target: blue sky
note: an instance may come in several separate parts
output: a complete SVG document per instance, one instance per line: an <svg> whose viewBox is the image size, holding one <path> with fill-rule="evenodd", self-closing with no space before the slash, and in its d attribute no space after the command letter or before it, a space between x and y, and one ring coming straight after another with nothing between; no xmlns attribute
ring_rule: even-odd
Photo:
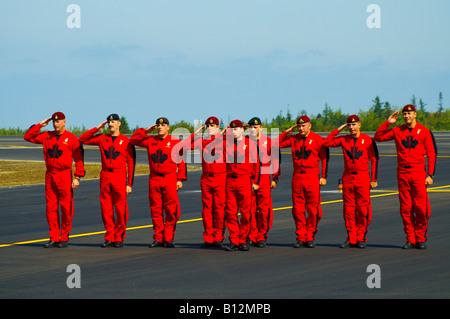
<svg viewBox="0 0 450 319"><path fill-rule="evenodd" d="M247 121L254 116L270 120L281 111L285 114L288 108L293 115L304 109L311 117L322 111L326 103L334 109L340 108L345 114L369 109L375 96L397 107L409 103L413 94L425 102L429 111L437 110L439 92L443 93L444 107L450 107L450 93L450 0L421 1L411 0L321 0L313 1L291 0L274 1L264 0L135 0L126 1L86 0L0 0L0 127L17 127L26 128L58 111L66 112L68 126L96 126L112 113L126 116L130 126L150 127L158 116L167 116L171 122L202 120L214 115L226 122L235 119ZM72 3L80 5L81 28L67 28L66 19L71 15L65 9ZM365 10L371 3L380 6L381 28L368 28L366 21L371 13Z"/></svg>

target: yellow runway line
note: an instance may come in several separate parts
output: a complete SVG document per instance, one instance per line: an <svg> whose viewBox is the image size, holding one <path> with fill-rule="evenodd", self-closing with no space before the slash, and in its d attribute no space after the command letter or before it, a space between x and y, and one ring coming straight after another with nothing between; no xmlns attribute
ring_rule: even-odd
<svg viewBox="0 0 450 319"><path fill-rule="evenodd" d="M50 240L47 238L45 239L41 239L26 241L7 244L0 244L0 248L5 247L35 243L44 242ZM106 232L104 231L97 231L99 232L94 232L78 234L69 236L71 238L84 237L103 234ZM437 192L449 192L450 190L442 190L442 188L450 188L450 185L445 185L443 186L439 186L430 188L426 191ZM127 231L142 229L148 228L152 228L154 225L145 225L141 226L136 226L127 228ZM388 196L397 195L399 192L388 192L388 193L369 196L372 198ZM193 222L201 221L203 218L195 218L197 219L192 219L180 221L177 222L177 224ZM321 202L321 205L336 203L344 201L341 199L339 200L335 200L331 201ZM292 209L292 206L273 208L273 211L278 211L283 210Z"/></svg>

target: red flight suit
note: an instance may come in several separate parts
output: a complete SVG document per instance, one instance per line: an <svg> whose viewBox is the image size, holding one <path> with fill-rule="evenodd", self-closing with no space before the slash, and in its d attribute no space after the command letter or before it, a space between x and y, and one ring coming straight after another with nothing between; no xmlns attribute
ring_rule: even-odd
<svg viewBox="0 0 450 319"><path fill-rule="evenodd" d="M229 239L232 244L238 245L248 243L251 229L252 188L252 184L259 184L259 166L257 152L256 143L247 136L243 135L240 141L235 140L231 134L227 134L224 141L227 174L226 181L226 220L229 233ZM241 215L240 219L238 216L239 211Z"/></svg>
<svg viewBox="0 0 450 319"><path fill-rule="evenodd" d="M95 134L98 132L97 128L93 128L80 136L79 141L84 144L91 145L98 145L100 149L102 168L100 175L100 198L102 218L106 232L104 237L105 241L114 242L123 242L126 234L126 225L129 214L127 200L126 186L132 187L134 178L136 159L135 147L129 141L127 136L120 134L116 137L112 137L111 134ZM116 218L113 215L115 210Z"/></svg>
<svg viewBox="0 0 450 319"><path fill-rule="evenodd" d="M41 124L37 124L30 127L24 136L25 141L37 144L43 144L43 150L46 167L47 167L45 179L46 215L49 226L49 230L50 240L55 242L68 241L71 229L74 210L73 203L72 174L72 162L75 161L75 170L74 175L82 178L85 174L83 159L83 149L75 135L66 130L60 135L56 135L55 131L46 131L40 132ZM59 205L61 210L61 219L58 210Z"/></svg>
<svg viewBox="0 0 450 319"><path fill-rule="evenodd" d="M284 148L291 147L294 170L292 182L292 197L293 205L292 212L296 228L297 242L314 242L320 220L322 216L320 188L319 180L321 173L322 178L326 178L328 169L329 149L323 146L323 138L319 135L311 131L304 139L300 134L288 135L286 131L279 136L280 144L280 149ZM305 213L305 207L308 214ZM319 168L321 163L322 169Z"/></svg>
<svg viewBox="0 0 450 319"><path fill-rule="evenodd" d="M369 136L363 133L356 139L350 134L338 137L339 131L337 128L324 139L324 147L342 147L344 158L344 172L342 177L343 187L343 214L348 236L347 239L350 244L355 245L360 242L366 243L367 239L366 236L372 217L372 210L370 196L370 181L377 181L379 158L377 146L374 140Z"/></svg>
<svg viewBox="0 0 450 319"><path fill-rule="evenodd" d="M260 175L259 189L252 192L252 230L250 236L250 240L255 243L267 241L268 233L272 226L273 218L273 212L271 192L271 180L278 182L281 171L279 166L280 162L280 151L278 143L278 139L274 140L267 136L261 133L260 138L256 141L257 151L259 158L260 168L259 166Z"/></svg>
<svg viewBox="0 0 450 319"><path fill-rule="evenodd" d="M200 183L202 198L202 217L204 229L203 236L205 243L211 244L223 241L225 229L225 210L226 194L225 190L226 180L226 166L223 149L223 143L217 141L222 141L223 137L221 133L214 136L207 136L205 135L197 137L193 134L183 142L184 146L188 145L189 148L193 150L196 149L200 151L202 162L202 174Z"/></svg>
<svg viewBox="0 0 450 319"><path fill-rule="evenodd" d="M149 182L149 200L154 232L153 240L163 243L173 242L176 229L176 225L180 216L180 206L176 187L177 181L183 181L187 180L187 170L183 155L179 155L180 147L175 147L180 141L180 140L168 134L163 140L158 136L147 135L146 130L141 128L135 131L129 141L134 145L146 148L147 152L150 171Z"/></svg>
<svg viewBox="0 0 450 319"><path fill-rule="evenodd" d="M382 142L391 140L395 141L397 153L397 173L400 207L400 213L402 218L407 241L412 244L425 243L427 239L428 220L431 212L430 205L425 183L426 175L434 175L436 166L437 148L434 137L431 131L421 124L417 123L413 129L409 130L406 124L389 129L390 123L386 120L376 131L374 138L377 142ZM425 155L428 159L428 171L426 167Z"/></svg>

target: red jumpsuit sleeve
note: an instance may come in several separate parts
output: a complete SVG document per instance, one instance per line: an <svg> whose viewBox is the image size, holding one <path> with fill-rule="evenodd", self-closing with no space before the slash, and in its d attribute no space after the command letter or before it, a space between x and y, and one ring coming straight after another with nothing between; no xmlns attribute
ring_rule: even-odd
<svg viewBox="0 0 450 319"><path fill-rule="evenodd" d="M252 163L252 183L255 184L259 185L261 176L260 162L259 155L257 149L256 143L254 142L249 139L249 151L250 163ZM254 145L250 146L250 144L251 143Z"/></svg>
<svg viewBox="0 0 450 319"><path fill-rule="evenodd" d="M202 158L203 154L202 153L204 145L204 139L201 136L195 137L194 133L190 136L192 136L191 144L190 146L191 150L198 149L201 153L200 152ZM210 139L205 145L206 145L212 142L212 139L215 137L210 137Z"/></svg>
<svg viewBox="0 0 450 319"><path fill-rule="evenodd" d="M136 146L143 147L147 148L148 146L150 136L148 136L145 130L146 129L140 128L133 133L130 139L130 143Z"/></svg>
<svg viewBox="0 0 450 319"><path fill-rule="evenodd" d="M377 182L377 179L379 164L379 154L378 150L377 145L374 139L371 139L371 144L368 150L368 156L370 160L371 166L371 181Z"/></svg>
<svg viewBox="0 0 450 319"><path fill-rule="evenodd" d="M178 166L177 179L179 181L186 181L187 179L187 166L185 162L183 161L176 165Z"/></svg>
<svg viewBox="0 0 450 319"><path fill-rule="evenodd" d="M45 138L43 134L46 132L40 132L40 130L42 127L40 123L37 124L33 125L27 130L27 131L24 136L24 140L36 144L43 144Z"/></svg>
<svg viewBox="0 0 450 319"><path fill-rule="evenodd" d="M209 145L207 146L213 148L219 146L220 146L220 144L224 145L223 142L225 139L223 134L219 133L209 138L211 139L207 140L205 141L207 141L206 145ZM193 140L194 146L192 147L197 147L197 145L199 145L201 149L203 142L203 138L199 138L195 139L194 137L194 142ZM201 144L197 144L200 142L201 142Z"/></svg>
<svg viewBox="0 0 450 319"><path fill-rule="evenodd" d="M324 140L323 145L326 147L336 147L341 146L342 140L342 138L336 136L340 133L338 129L334 129Z"/></svg>
<svg viewBox="0 0 450 319"><path fill-rule="evenodd" d="M270 153L272 170L273 172L272 176L272 180L278 182L281 174L281 150L278 143L276 143L275 147L271 145L271 153Z"/></svg>
<svg viewBox="0 0 450 319"><path fill-rule="evenodd" d="M438 151L437 152L437 147L433 133L431 131L427 131L429 132L426 137L425 141L425 145L428 161L428 175L434 175L435 173L437 155Z"/></svg>
<svg viewBox="0 0 450 319"><path fill-rule="evenodd" d="M190 136L182 141L180 147L182 147L184 149L188 149L193 150L194 148L194 142L196 141L194 132ZM199 137L197 140L199 139L202 140Z"/></svg>
<svg viewBox="0 0 450 319"><path fill-rule="evenodd" d="M136 152L134 144L128 143L127 150L127 166L128 170L127 181L127 186L133 187L135 172L136 162Z"/></svg>
<svg viewBox="0 0 450 319"><path fill-rule="evenodd" d="M386 120L385 122L381 124L375 133L374 138L375 141L378 142L390 141L390 140L394 139L394 133L392 129L388 129L391 124Z"/></svg>
<svg viewBox="0 0 450 319"><path fill-rule="evenodd" d="M278 137L279 143L279 147L280 149L289 147L291 144L292 135L290 136L288 136L286 131L285 131Z"/></svg>
<svg viewBox="0 0 450 319"><path fill-rule="evenodd" d="M329 153L329 148L324 146L323 141L323 139L319 139L320 146L319 151L319 156L321 163L322 172L321 177L325 179L327 178L328 173Z"/></svg>
<svg viewBox="0 0 450 319"><path fill-rule="evenodd" d="M74 175L78 177L84 177L85 175L84 160L84 151L82 146L78 140L76 140L73 145L72 153L73 155L73 159L75 163L75 170Z"/></svg>
<svg viewBox="0 0 450 319"><path fill-rule="evenodd" d="M261 172L259 163L252 163L252 183L258 185L259 185L260 182Z"/></svg>
<svg viewBox="0 0 450 319"><path fill-rule="evenodd" d="M176 152L179 154L176 154L177 160L176 159L177 165L177 180L179 181L183 181L187 180L187 166L184 160L184 159L186 155L184 152L184 147L182 146L186 146L189 144L184 144L182 141L177 139L175 140L172 139L172 141L176 141L172 149L172 152Z"/></svg>
<svg viewBox="0 0 450 319"><path fill-rule="evenodd" d="M98 135L95 135L98 131L96 127L89 130L82 134L79 138L80 143L90 145L99 145L101 140L102 134Z"/></svg>

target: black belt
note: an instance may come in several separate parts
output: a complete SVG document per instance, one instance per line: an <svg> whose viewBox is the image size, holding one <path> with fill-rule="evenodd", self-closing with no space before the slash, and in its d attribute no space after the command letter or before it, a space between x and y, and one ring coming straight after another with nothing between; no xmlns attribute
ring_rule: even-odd
<svg viewBox="0 0 450 319"><path fill-rule="evenodd" d="M304 171L299 171L300 174L306 174L308 172Z"/></svg>
<svg viewBox="0 0 450 319"><path fill-rule="evenodd" d="M403 168L410 169L413 167L409 165L406 166L403 166Z"/></svg>
<svg viewBox="0 0 450 319"><path fill-rule="evenodd" d="M161 173L157 173L156 176L163 177L165 177L165 175Z"/></svg>
<svg viewBox="0 0 450 319"><path fill-rule="evenodd" d="M359 173L357 171L354 171L350 172L350 174L356 175Z"/></svg>
<svg viewBox="0 0 450 319"><path fill-rule="evenodd" d="M226 175L223 175L227 173L222 173L218 172L220 173L204 173L203 176L208 177L213 177L224 176ZM236 175L235 175L236 177L238 176Z"/></svg>
<svg viewBox="0 0 450 319"><path fill-rule="evenodd" d="M238 178L238 175L229 175L229 177L234 178Z"/></svg>

